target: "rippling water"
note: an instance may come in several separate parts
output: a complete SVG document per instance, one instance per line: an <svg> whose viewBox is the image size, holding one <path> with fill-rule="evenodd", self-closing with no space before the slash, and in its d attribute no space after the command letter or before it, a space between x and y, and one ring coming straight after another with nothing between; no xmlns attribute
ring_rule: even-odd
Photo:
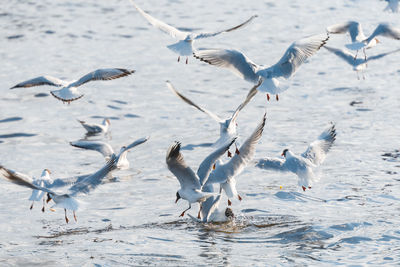
<svg viewBox="0 0 400 267"><path fill-rule="evenodd" d="M104 116L111 119L111 135L93 138L108 141L116 149L142 136L151 135L150 141L128 153L132 168L116 173L113 182L104 184L89 195L82 197L84 208L78 212L78 223L65 224L62 210L42 213L38 203L30 212L29 191L0 179L0 265L191 265L332 265L394 265L399 263L399 173L400 169L399 136L400 130L399 53L369 64L364 80L357 80L357 76L346 63L323 50L305 64L289 83L290 89L281 95L279 102L273 101L267 104L268 119L265 131L255 157L278 156L286 146L300 154L331 120L336 122L338 131L337 141L320 170L321 180L309 191L302 193L295 176L248 167L238 179L238 189L244 201L233 201L236 221L225 224L200 224L178 216L187 205L184 201L174 204L178 182L166 168L165 153L174 140L180 140L186 148L183 153L190 166L196 166L212 149L202 144L214 142L218 138L219 128L212 120L181 102L165 87L165 80L171 80L176 87L198 103L222 116L228 116L243 99L251 85L225 70L211 67L190 57L188 65L176 62L176 56L164 46L174 42L171 38L148 25L127 1L7 1L0 6L0 77L2 92L0 99L0 156L2 165L37 177L45 167L50 169L54 178L69 177L93 172L103 164L102 155L69 147L69 142L85 137L83 129L75 119L101 121ZM179 27L191 30L214 30L237 24L254 14L260 15L253 23L244 29L198 42L197 47L232 47L243 51L257 63L271 64L277 61L291 42L304 36L324 32L325 26L350 19L359 20L368 35L381 20L400 26L399 14L385 13L383 1L247 1L245 5L237 1L138 1L137 4L158 18ZM86 96L66 106L49 95L49 87L7 90L22 80L45 74L73 80L99 67L120 67L137 69L135 75L108 82L92 82L81 87ZM238 117L240 139L248 136L260 120L265 109L265 98L260 93ZM382 38L382 44L367 53L372 55L400 47L400 42ZM349 36L331 36L330 46L338 47L347 42ZM197 207L190 210L194 216L197 212Z"/></svg>

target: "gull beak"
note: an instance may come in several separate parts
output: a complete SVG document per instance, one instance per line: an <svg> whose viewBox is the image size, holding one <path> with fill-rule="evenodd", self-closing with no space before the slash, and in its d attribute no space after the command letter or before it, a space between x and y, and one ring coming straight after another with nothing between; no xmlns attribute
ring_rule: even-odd
<svg viewBox="0 0 400 267"><path fill-rule="evenodd" d="M284 153L282 153L281 156L284 157Z"/></svg>
<svg viewBox="0 0 400 267"><path fill-rule="evenodd" d="M382 42L378 40L380 39L375 38L375 40L377 44L380 43Z"/></svg>
<svg viewBox="0 0 400 267"><path fill-rule="evenodd" d="M212 169L215 170L216 166L214 163Z"/></svg>
<svg viewBox="0 0 400 267"><path fill-rule="evenodd" d="M52 199L52 198L48 192L47 197L46 203L50 202Z"/></svg>

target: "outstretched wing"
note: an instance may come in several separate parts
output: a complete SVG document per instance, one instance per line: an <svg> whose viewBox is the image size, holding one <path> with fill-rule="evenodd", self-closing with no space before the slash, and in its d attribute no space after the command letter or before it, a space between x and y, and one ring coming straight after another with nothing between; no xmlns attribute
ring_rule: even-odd
<svg viewBox="0 0 400 267"><path fill-rule="evenodd" d="M126 146L125 150L128 150L132 149L132 148L144 143L149 140L149 136L148 136L146 137L145 137L138 139L132 143L127 146Z"/></svg>
<svg viewBox="0 0 400 267"><path fill-rule="evenodd" d="M264 114L261 122L256 128L249 138L247 138L243 145L239 148L239 154L235 154L235 155L230 161L225 164L218 166L215 171L211 173L209 179L209 183L221 183L225 182L228 178L236 176L240 174L249 162L253 159L255 152L256 146L262 135L266 120L266 114Z"/></svg>
<svg viewBox="0 0 400 267"><path fill-rule="evenodd" d="M220 123L224 121L223 120L215 114L210 111L199 106L189 99L176 90L175 88L170 81L166 81L167 85L168 88L176 95L185 102L190 105L196 108L204 113L208 115L215 120Z"/></svg>
<svg viewBox="0 0 400 267"><path fill-rule="evenodd" d="M89 73L82 77L78 80L71 84L72 87L77 87L82 85L90 81L103 80L111 80L123 77L130 75L136 71L134 70L123 69L117 68L111 68L107 69L99 69Z"/></svg>
<svg viewBox="0 0 400 267"><path fill-rule="evenodd" d="M380 59L380 58L384 57L393 53L396 53L400 51L400 49L397 49L389 52L378 54L379 55L369 56L367 59L367 61Z"/></svg>
<svg viewBox="0 0 400 267"><path fill-rule="evenodd" d="M206 183L212 169L216 161L226 152L236 139L236 137L226 144L222 146L219 147L203 160L198 169L197 174L200 180L200 184L203 185Z"/></svg>
<svg viewBox="0 0 400 267"><path fill-rule="evenodd" d="M107 143L100 141L94 141L78 140L80 141L76 141L70 142L70 145L76 147L84 149L97 151L101 153L105 158L110 158L113 153L114 155L114 151L111 146Z"/></svg>
<svg viewBox="0 0 400 267"><path fill-rule="evenodd" d="M330 26L326 29L328 33L337 34L342 34L348 32L349 32L352 42L362 41L366 38L362 30L361 24L355 21L348 21L348 22L336 24Z"/></svg>
<svg viewBox="0 0 400 267"><path fill-rule="evenodd" d="M335 125L332 123L318 138L317 140L311 143L307 149L301 156L309 160L314 164L318 166L319 165L323 162L326 156L326 155L332 146L336 138L336 132Z"/></svg>
<svg viewBox="0 0 400 267"><path fill-rule="evenodd" d="M215 66L223 68L226 68L241 78L247 81L254 83L258 83L260 77L255 73L259 66L254 63L245 55L239 51L235 50L221 49L202 49L204 50L199 50L193 53L194 57L200 60Z"/></svg>
<svg viewBox="0 0 400 267"><path fill-rule="evenodd" d="M354 59L354 55L349 52L345 50L333 48L334 47L324 46L325 49L346 61L348 64L353 65L355 61Z"/></svg>
<svg viewBox="0 0 400 267"><path fill-rule="evenodd" d="M9 89L19 88L23 88L37 86L44 85L57 86L55 87L65 86L66 84L66 82L57 78L50 76L41 76L19 83Z"/></svg>
<svg viewBox="0 0 400 267"><path fill-rule="evenodd" d="M141 15L151 24L155 27L175 38L181 39L185 39L188 33L179 30L153 17L144 11L139 7L131 0L131 2Z"/></svg>
<svg viewBox="0 0 400 267"><path fill-rule="evenodd" d="M239 113L250 101L257 93L258 92L257 88L261 85L262 81L262 79L260 79L258 83L254 86L253 87L249 92L246 97L245 101L241 103L232 115L230 123L236 123L236 119Z"/></svg>
<svg viewBox="0 0 400 267"><path fill-rule="evenodd" d="M382 23L380 24L379 24L373 33L368 37L367 42L368 43L374 39L375 37L380 35L386 37L398 40L400 40L400 29L389 25L390 24Z"/></svg>
<svg viewBox="0 0 400 267"><path fill-rule="evenodd" d="M24 174L10 170L0 165L0 176L1 176L13 183L19 185L30 188L30 189L43 191L49 193L55 194L56 196L56 193L44 187L37 185L35 185L30 177Z"/></svg>
<svg viewBox="0 0 400 267"><path fill-rule="evenodd" d="M185 163L183 156L180 152L181 144L180 142L175 142L175 144L170 147L167 152L166 161L169 170L175 175L179 182L182 188L202 189L198 178L191 168Z"/></svg>
<svg viewBox="0 0 400 267"><path fill-rule="evenodd" d="M301 39L293 43L286 51L282 58L274 65L268 68L256 72L262 76L264 71L272 71L272 77L280 77L282 76L287 79L287 78L291 77L304 62L313 55L323 46L324 46L329 38L329 35L324 34L320 34ZM266 78L271 78L270 76Z"/></svg>
<svg viewBox="0 0 400 267"><path fill-rule="evenodd" d="M265 158L267 159L262 159L258 160L256 165L255 166L262 169L270 169L280 171L289 171L289 170L285 164L285 160L281 159L273 158Z"/></svg>
<svg viewBox="0 0 400 267"><path fill-rule="evenodd" d="M86 194L93 190L99 185L101 184L103 180L110 172L116 168L116 161L117 157L114 155L112 155L111 159L99 170L91 175L76 183L68 189L71 193L70 196L75 196L82 193L82 194Z"/></svg>
<svg viewBox="0 0 400 267"><path fill-rule="evenodd" d="M247 25L248 24L255 18L259 16L257 15L253 15L253 16L249 18L249 19L242 23L236 26L232 27L228 29L223 30L211 33L199 33L195 34L194 40L195 39L205 38L212 37L218 35L222 33L230 32L240 28Z"/></svg>

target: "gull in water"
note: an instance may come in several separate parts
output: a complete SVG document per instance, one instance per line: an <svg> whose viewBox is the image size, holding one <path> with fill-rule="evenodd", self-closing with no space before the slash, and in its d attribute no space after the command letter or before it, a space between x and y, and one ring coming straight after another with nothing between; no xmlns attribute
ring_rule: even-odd
<svg viewBox="0 0 400 267"><path fill-rule="evenodd" d="M255 85L249 92L245 99L236 109L233 113L231 117L227 118L226 120L221 118L212 112L206 109L199 106L176 90L174 86L173 86L171 82L167 81L167 85L170 90L177 96L182 100L188 104L196 108L202 112L208 115L213 119L219 123L220 127L220 136L218 140L213 144L213 147L218 147L226 143L233 138L237 136L237 124L236 120L239 113L250 101L257 93L257 88L260 84ZM228 156L231 157L231 154L228 149ZM238 151L236 147L236 154Z"/></svg>
<svg viewBox="0 0 400 267"><path fill-rule="evenodd" d="M363 49L364 57L365 61L367 58L365 49L369 49L375 46L380 42L377 36L382 36L387 37L393 39L400 40L400 29L397 28L384 23L379 24L371 35L367 38L364 34L360 23L355 21L351 21L343 23L337 24L328 27L327 30L328 33L337 34L341 34L349 32L351 39L352 43L344 45L349 49L358 51L354 57L356 60L359 49Z"/></svg>
<svg viewBox="0 0 400 267"><path fill-rule="evenodd" d="M13 183L30 188L34 190L39 190L47 193L47 202L52 200L56 203L50 208L58 207L63 208L65 213L65 220L68 224L67 210L72 210L75 221L77 221L75 211L79 210L80 203L75 197L83 194L87 194L103 182L104 178L108 176L109 173L117 168L117 164L124 150L117 155L114 154L104 166L96 172L76 182L69 188L67 193L62 193L56 192L48 188L34 184L32 178L26 175L8 169L0 165L0 176L8 180Z"/></svg>
<svg viewBox="0 0 400 267"><path fill-rule="evenodd" d="M191 208L191 204L198 202L200 203L204 201L215 194L202 191L202 186L207 180L216 160L225 153L237 138L233 138L229 143L218 148L203 160L198 169L196 174L185 162L183 156L180 152L181 144L180 142L176 142L168 149L166 157L166 162L169 170L175 175L179 182L181 187L176 194L176 199L175 204L181 198L187 200L189 204L188 208L182 212L180 216L184 216L185 212ZM200 183L201 180L204 183Z"/></svg>
<svg viewBox="0 0 400 267"><path fill-rule="evenodd" d="M262 135L266 120L266 114L264 114L261 123L257 126L255 130L239 149L240 153L237 154L231 159L227 162L223 164L221 160L217 160L217 162L214 167L216 169L210 173L208 180L204 184L206 186L210 184L220 184L221 187L225 192L228 198L228 206L232 205L230 199L237 197L241 202L242 198L238 193L236 187L236 177L241 173L250 161L254 158L256 146Z"/></svg>
<svg viewBox="0 0 400 267"><path fill-rule="evenodd" d="M267 93L267 99L270 99L269 93L276 95L276 100L279 100L278 94L286 90L288 87L279 87L279 82L278 78L282 77L288 79L293 76L297 70L307 59L313 55L326 43L329 38L329 36L325 34L319 34L299 40L291 44L282 57L277 63L271 66L267 66L259 65L251 61L246 55L239 51L231 49L205 49L194 52L194 56L200 60L215 66L228 69L241 78L249 82L256 84L261 80L263 81L257 90Z"/></svg>
<svg viewBox="0 0 400 267"><path fill-rule="evenodd" d="M114 68L108 69L99 69L89 73L82 77L78 80L74 81L66 81L47 75L34 78L20 83L10 88L10 89L19 88L23 88L44 85L48 85L58 87L62 88L58 90L49 91L54 97L63 102L69 103L76 100L81 98L85 95L79 91L78 92L78 87L90 81L103 80L111 80L127 76L135 72L134 70Z"/></svg>
<svg viewBox="0 0 400 267"><path fill-rule="evenodd" d="M153 17L144 11L139 7L131 0L131 2L140 14L151 24L155 27L175 38L180 40L177 43L167 46L170 50L180 55L178 57L178 63L180 60L180 56L186 56L186 65L188 62L188 56L191 56L194 50L193 44L195 40L216 36L220 34L233 31L242 27L246 25L252 21L258 15L254 15L244 22L234 27L227 29L215 32L196 33L192 32L178 30L178 29L159 20Z"/></svg>
<svg viewBox="0 0 400 267"><path fill-rule="evenodd" d="M94 135L92 134L106 133L108 132L110 125L111 124L109 119L105 118L102 123L103 124L91 123L87 123L84 121L78 120L79 123L86 129L87 133L87 134Z"/></svg>
<svg viewBox="0 0 400 267"><path fill-rule="evenodd" d="M399 9L399 0L384 0L389 3L388 4L384 10L385 11L391 10L393 13L397 13Z"/></svg>
<svg viewBox="0 0 400 267"><path fill-rule="evenodd" d="M313 169L322 164L326 157L326 155L332 146L336 138L336 134L335 125L332 123L318 138L318 139L310 144L306 151L299 156L286 149L283 150L282 155L285 159L276 159L268 158L259 160L256 166L263 169L272 169L280 171L287 171L295 173L299 177L298 183L305 192L306 188L311 189L312 183L318 180L313 171Z"/></svg>
<svg viewBox="0 0 400 267"><path fill-rule="evenodd" d="M220 203L221 195L221 191L217 196L213 196L209 197L206 201L201 203L201 209L198 218L194 217L188 214L191 219L197 222L207 223L214 222L224 222L233 220L235 216L231 208L227 207L222 210L218 208ZM208 184L203 187L203 192L214 192L213 184Z"/></svg>
<svg viewBox="0 0 400 267"><path fill-rule="evenodd" d="M46 187L50 186L53 182L52 178L50 176L51 172L47 169L44 169L41 175L41 177L37 178L33 178L32 184L42 187ZM42 211L43 213L45 210L45 201L44 196L45 192L43 191L38 190L34 189L29 199L30 201L31 199L32 203L30 207L30 209L32 209L35 201L38 201L43 200L43 204Z"/></svg>
<svg viewBox="0 0 400 267"><path fill-rule="evenodd" d="M396 52L400 51L400 49L395 50L390 52L383 53L369 57L366 59L361 59L355 58L355 56L348 51L341 49L337 49L332 47L326 46L323 47L333 54L334 54L345 61L354 68L352 69L357 72L357 78L360 79L359 74L361 70L362 74L364 80L365 78L363 70L367 67L367 63L370 61L376 60Z"/></svg>
<svg viewBox="0 0 400 267"><path fill-rule="evenodd" d="M101 153L107 161L111 159L114 155L116 155L112 147L107 143L100 141L94 141L81 140L77 141L69 142L72 146L84 149L97 151ZM127 154L129 150L147 141L150 137L146 137L137 140L129 145L121 147L119 154L120 154L118 161L116 163L116 168L120 170L125 170L130 168L130 164L127 158Z"/></svg>

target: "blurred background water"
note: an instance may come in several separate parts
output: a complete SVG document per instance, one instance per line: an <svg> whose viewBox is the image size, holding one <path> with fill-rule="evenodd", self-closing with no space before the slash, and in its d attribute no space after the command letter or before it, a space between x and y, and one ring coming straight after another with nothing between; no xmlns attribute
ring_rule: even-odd
<svg viewBox="0 0 400 267"><path fill-rule="evenodd" d="M176 55L165 47L175 41L147 23L128 1L49 1L9 1L0 4L0 81L2 93L0 97L0 163L9 168L37 177L44 168L49 168L56 179L94 172L104 163L101 155L68 146L70 142L84 137L84 130L75 119L100 122L104 116L111 119L110 137L99 136L94 139L107 141L116 149L142 136L151 135L150 141L128 153L131 169L114 173L117 182L104 184L90 194L81 198L85 203L76 223L65 224L62 210L42 213L38 203L30 212L29 191L0 179L0 265L106 265L260 265L393 265L399 263L399 143L400 121L399 67L400 53L369 64L364 80L360 80L346 63L323 49L303 66L287 84L291 87L280 96L280 100L267 103L264 95L258 94L238 117L239 140L244 140L258 124L266 108L268 119L264 134L257 148L256 158L279 156L287 146L297 153L303 152L331 120L337 123L337 141L320 170L320 182L303 194L294 175L257 169L251 164L237 179L237 187L244 201L233 200L233 209L237 216L233 223L200 225L178 215L188 206L184 200L174 205L178 182L165 166L166 149L177 139L185 145L215 142L219 133L218 125L205 115L186 105L168 90L164 81L169 80L190 99L222 116L229 116L246 95L251 85L230 73L189 57L189 65L176 62ZM400 15L382 11L386 4L382 1L226 1L138 1L137 4L157 18L182 29L198 31L211 31L236 25L254 14L260 15L251 25L234 32L197 42L197 47L239 49L257 63L268 65L275 63L292 42L305 36L325 32L326 26L352 19L361 22L368 36L380 21L400 26ZM92 82L81 87L86 96L66 106L49 95L50 86L9 90L16 83L45 74L73 80L95 69L108 67L131 68L138 71L131 76L107 82ZM183 151L187 163L195 168L211 150L208 146ZM373 55L400 47L399 41L381 38L382 43L367 53ZM350 38L345 35L332 35L328 45L341 48ZM197 205L189 213L197 215Z"/></svg>

